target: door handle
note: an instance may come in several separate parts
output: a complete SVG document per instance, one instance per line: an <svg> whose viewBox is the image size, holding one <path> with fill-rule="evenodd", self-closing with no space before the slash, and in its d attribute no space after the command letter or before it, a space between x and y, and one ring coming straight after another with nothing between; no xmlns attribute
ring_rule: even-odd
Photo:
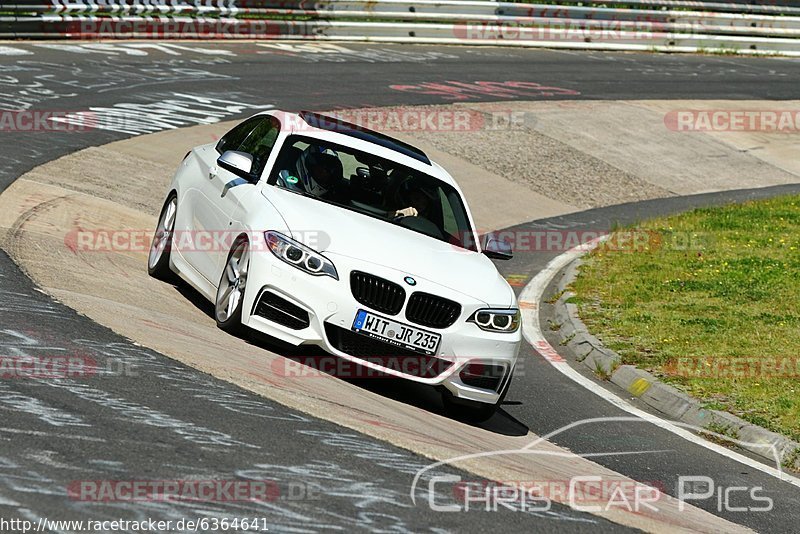
<svg viewBox="0 0 800 534"><path fill-rule="evenodd" d="M218 168L215 166L213 167L211 167L209 171L209 179L213 179L217 177L218 172Z"/></svg>

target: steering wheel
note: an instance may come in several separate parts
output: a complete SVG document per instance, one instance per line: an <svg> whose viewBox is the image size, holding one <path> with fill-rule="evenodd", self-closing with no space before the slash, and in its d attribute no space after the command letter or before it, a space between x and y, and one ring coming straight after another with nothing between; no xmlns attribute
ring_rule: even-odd
<svg viewBox="0 0 800 534"><path fill-rule="evenodd" d="M407 217L403 216L395 219L399 225L424 234L437 239L444 240L444 235L441 229L433 222L426 218L417 216L411 217Z"/></svg>

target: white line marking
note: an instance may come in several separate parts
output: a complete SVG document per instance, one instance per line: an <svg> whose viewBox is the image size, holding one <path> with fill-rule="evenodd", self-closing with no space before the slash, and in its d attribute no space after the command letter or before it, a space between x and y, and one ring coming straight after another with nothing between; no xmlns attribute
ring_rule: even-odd
<svg viewBox="0 0 800 534"><path fill-rule="evenodd" d="M55 433L51 432L37 431L26 429L20 429L5 427L0 427L0 433L5 433L25 435L30 435L39 437L50 438L56 437L60 439L69 439L102 443L106 443L106 439L87 436L83 436L75 434Z"/></svg>
<svg viewBox="0 0 800 534"><path fill-rule="evenodd" d="M9 46L0 46L0 56L6 56L27 55L33 55L30 51Z"/></svg>
<svg viewBox="0 0 800 534"><path fill-rule="evenodd" d="M639 409L576 371L558 353L545 338L540 326L538 304L542 299L545 290L557 273L572 261L597 246L604 238L599 238L565 252L554 259L528 283L522 291L519 299L523 317L523 334L526 340L555 368L567 377L618 408L702 447L800 488L800 479L775 468L768 466L741 454L706 440L673 423Z"/></svg>

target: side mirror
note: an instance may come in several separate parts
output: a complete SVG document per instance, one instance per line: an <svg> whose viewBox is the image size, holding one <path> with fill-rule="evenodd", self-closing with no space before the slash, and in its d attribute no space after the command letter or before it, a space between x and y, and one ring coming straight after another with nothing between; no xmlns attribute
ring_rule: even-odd
<svg viewBox="0 0 800 534"><path fill-rule="evenodd" d="M508 260L512 259L513 255L511 244L492 233L484 235L481 240L481 246L483 254L490 258L500 260Z"/></svg>
<svg viewBox="0 0 800 534"><path fill-rule="evenodd" d="M225 151L217 160L217 164L222 168L234 174L251 182L257 181L257 177L252 174L253 160L253 156L244 152L236 151Z"/></svg>

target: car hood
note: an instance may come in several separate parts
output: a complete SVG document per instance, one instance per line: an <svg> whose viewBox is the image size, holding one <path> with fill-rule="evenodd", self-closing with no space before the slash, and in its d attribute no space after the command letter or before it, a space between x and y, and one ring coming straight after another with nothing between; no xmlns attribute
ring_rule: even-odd
<svg viewBox="0 0 800 534"><path fill-rule="evenodd" d="M396 225L334 205L277 188L272 186L265 191L265 195L283 217L293 238L320 252L344 256L395 270L402 276L409 275L450 289L479 300L489 306L508 307L514 304L513 293L490 259L482 254L463 249Z"/></svg>

